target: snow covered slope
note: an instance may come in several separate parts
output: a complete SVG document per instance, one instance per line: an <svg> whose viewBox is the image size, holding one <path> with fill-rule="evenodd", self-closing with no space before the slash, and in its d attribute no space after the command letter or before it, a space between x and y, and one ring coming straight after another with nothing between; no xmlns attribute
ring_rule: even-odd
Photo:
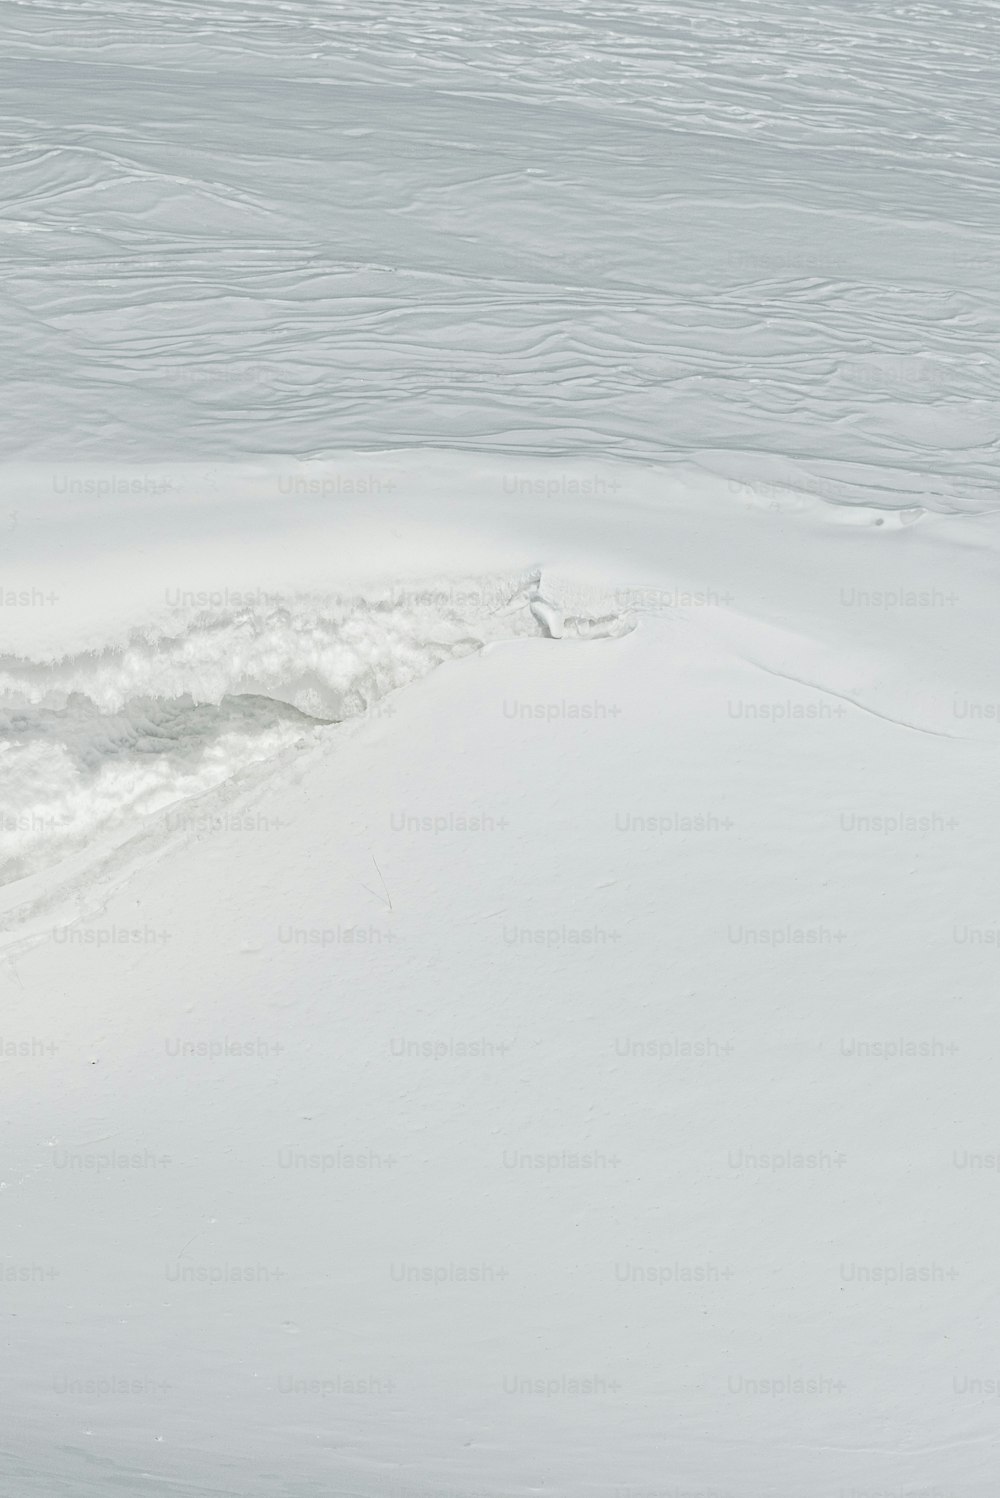
<svg viewBox="0 0 1000 1498"><path fill-rule="evenodd" d="M952 508L984 503L995 490L998 300L995 258L997 22L996 0L944 3L655 0L498 0L337 0L101 0L90 3L3 3L4 206L0 220L9 261L0 307L17 351L3 373L5 447L41 460L332 453L404 445L702 461L736 480L796 478L835 502L900 490Z"/></svg>
<svg viewBox="0 0 1000 1498"><path fill-rule="evenodd" d="M0 1275L4 1342L0 1490L17 1498L918 1498L993 1498L999 1379L988 1300L998 1231L995 1057L998 675L996 4L691 3L242 0L0 3L3 103L0 311L12 345L0 411Z"/></svg>

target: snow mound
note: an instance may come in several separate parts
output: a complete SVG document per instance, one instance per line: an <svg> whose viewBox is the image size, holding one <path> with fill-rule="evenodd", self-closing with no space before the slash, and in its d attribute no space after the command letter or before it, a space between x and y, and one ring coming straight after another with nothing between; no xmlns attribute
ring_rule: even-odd
<svg viewBox="0 0 1000 1498"><path fill-rule="evenodd" d="M623 634L630 626L626 616L566 617L541 594L539 573L385 589L367 596L283 597L269 595L250 606L208 608L201 594L177 601L171 625L132 631L124 641L54 662L0 657L0 823L4 831L0 883L9 884L96 844L126 839L142 821L213 788L347 718L392 710L382 699L445 662L481 649L491 642L528 636L584 638ZM187 826L191 818L176 812L167 825Z"/></svg>

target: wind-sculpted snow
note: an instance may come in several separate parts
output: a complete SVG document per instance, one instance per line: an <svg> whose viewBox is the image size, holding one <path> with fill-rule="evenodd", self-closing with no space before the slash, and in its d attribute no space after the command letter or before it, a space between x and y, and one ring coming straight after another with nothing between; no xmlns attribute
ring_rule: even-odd
<svg viewBox="0 0 1000 1498"><path fill-rule="evenodd" d="M4 1101L0 1493L25 1498L865 1498L995 1498L995 1329L983 1312L996 1265L997 666L998 0L0 0L0 1087Z"/></svg>
<svg viewBox="0 0 1000 1498"><path fill-rule="evenodd" d="M201 3L7 6L3 19L3 236L9 263L0 311L17 356L6 364L2 434L5 452L37 458L194 458L429 445L551 455L587 452L646 459L694 458L737 480L755 471L753 454L782 454L828 500L980 508L993 497L1000 315L991 232L997 204L995 4L751 4L530 3L248 4Z"/></svg>

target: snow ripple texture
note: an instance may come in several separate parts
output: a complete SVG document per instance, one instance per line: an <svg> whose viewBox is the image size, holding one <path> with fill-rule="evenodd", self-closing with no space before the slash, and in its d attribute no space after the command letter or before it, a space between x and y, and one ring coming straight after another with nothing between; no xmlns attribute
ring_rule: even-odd
<svg viewBox="0 0 1000 1498"><path fill-rule="evenodd" d="M106 0L85 6L53 1L2 7L1 237L7 266L0 307L7 334L1 419L3 454L32 460L212 458L427 445L553 455L585 452L658 461L693 457L736 481L761 474L761 454L830 501L981 511L996 495L999 306L992 235L999 195L995 113L997 3L756 3L720 9L695 0L566 0L556 10L522 0L235 3L231 0Z"/></svg>

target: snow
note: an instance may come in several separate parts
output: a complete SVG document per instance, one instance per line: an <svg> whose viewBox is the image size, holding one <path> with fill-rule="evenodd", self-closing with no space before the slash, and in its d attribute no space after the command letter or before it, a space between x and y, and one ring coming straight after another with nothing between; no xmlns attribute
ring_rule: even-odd
<svg viewBox="0 0 1000 1498"><path fill-rule="evenodd" d="M333 1498L987 1498L995 1489L997 1367L986 1302L998 1230L995 1084L997 609L995 4L824 4L444 3L59 0L3 8L6 366L0 564L0 1006L4 1493Z"/></svg>

